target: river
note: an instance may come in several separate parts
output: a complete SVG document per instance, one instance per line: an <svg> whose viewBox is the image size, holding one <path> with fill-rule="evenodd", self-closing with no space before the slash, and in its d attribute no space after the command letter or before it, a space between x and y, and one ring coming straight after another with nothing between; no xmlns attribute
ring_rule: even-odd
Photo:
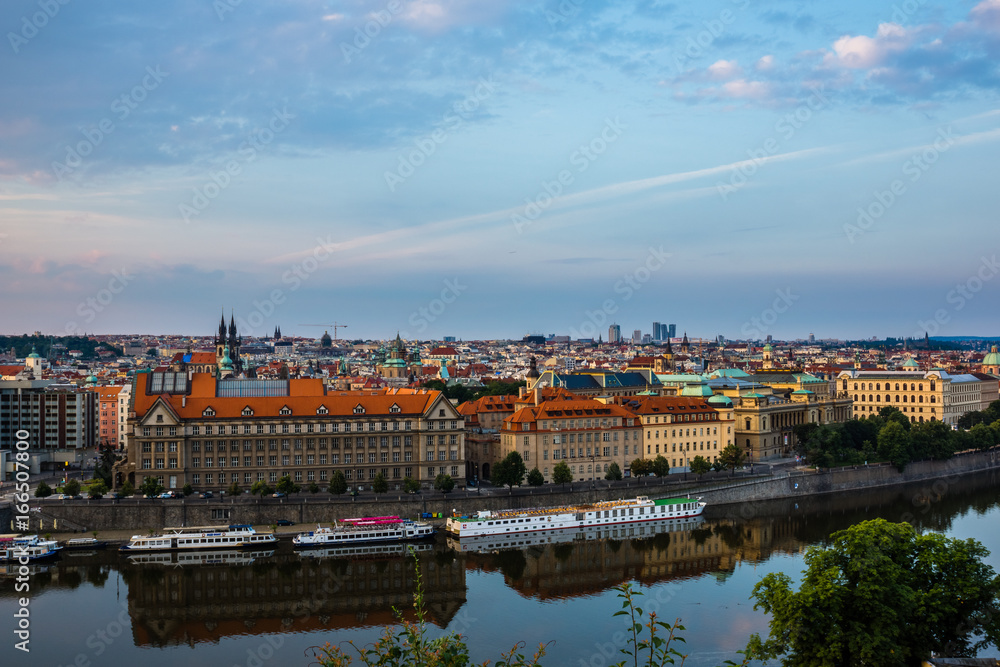
<svg viewBox="0 0 1000 667"><path fill-rule="evenodd" d="M990 551L989 564L1000 571L1000 542L997 473L986 473L956 481L941 481L887 491L709 508L702 519L653 536L635 533L583 541L526 545L501 549L456 544L441 535L418 551L430 632L461 631L475 661L495 660L516 642L549 643L543 665L607 665L622 659L624 619L611 615L621 607L613 587L631 580L643 594L640 604L667 622L679 617L686 627L687 666L700 667L735 659L751 633L767 631L767 619L749 600L752 587L768 572L785 572L797 580L808 546L827 544L831 533L872 517L911 522L921 530L942 532L950 537L979 539ZM135 665L139 667L308 665L308 647L351 640L362 645L375 639L393 618L392 607L411 610L415 581L411 559L399 553L350 557L316 552L304 559L283 542L273 553L200 555L193 564L171 555L169 563L136 563L110 549L73 555L65 552L30 578L30 655L14 649L13 614L18 605L12 577L0 578L0 653L3 665ZM980 656L1000 657L993 647Z"/></svg>

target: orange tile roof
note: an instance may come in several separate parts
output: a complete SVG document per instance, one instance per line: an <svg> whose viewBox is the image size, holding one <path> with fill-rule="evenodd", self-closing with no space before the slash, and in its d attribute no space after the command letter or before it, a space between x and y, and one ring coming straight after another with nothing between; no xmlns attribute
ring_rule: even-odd
<svg viewBox="0 0 1000 667"><path fill-rule="evenodd" d="M2 365L0 368L0 376L12 375L16 375L20 373L25 370L26 366L24 365Z"/></svg>
<svg viewBox="0 0 1000 667"><path fill-rule="evenodd" d="M706 401L705 398L697 397L665 396L633 396L622 398L622 403L631 411L639 415L671 413L678 414L681 410L686 413L697 412L716 412Z"/></svg>
<svg viewBox="0 0 1000 667"><path fill-rule="evenodd" d="M254 410L254 417L279 417L279 411L286 406L292 411L292 416L316 416L317 409L324 405L330 416L354 416L354 408L360 404L365 410L365 415L419 415L428 411L442 394L435 390L387 389L360 391L325 391L322 379L289 379L289 395L262 397L216 397L216 379L209 373L193 373L189 395L148 395L146 391L150 373L140 373L135 376L134 409L140 420L160 398L181 419L201 419L205 409L211 407L215 412L215 419L239 419L245 406ZM392 405L399 406L400 413L390 413Z"/></svg>

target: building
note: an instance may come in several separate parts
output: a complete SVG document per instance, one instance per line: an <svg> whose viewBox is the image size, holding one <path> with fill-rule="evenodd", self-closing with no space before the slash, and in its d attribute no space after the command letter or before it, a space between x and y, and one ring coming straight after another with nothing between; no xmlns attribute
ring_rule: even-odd
<svg viewBox="0 0 1000 667"><path fill-rule="evenodd" d="M633 331L631 342L634 344L640 344L642 340L642 333L640 329L637 329Z"/></svg>
<svg viewBox="0 0 1000 667"><path fill-rule="evenodd" d="M922 371L866 371L855 370L841 372L837 379L840 391L849 393L854 402L853 416L859 418L877 414L882 407L891 406L900 409L911 422L941 421L954 426L960 417L967 412L984 410L997 392L996 380L984 379L976 374L953 375L941 370Z"/></svg>
<svg viewBox="0 0 1000 667"><path fill-rule="evenodd" d="M500 450L501 458L513 451L518 451L528 470L537 467L547 482L552 482L553 467L562 460L566 462L576 481L603 479L611 463L617 463L622 472L626 470L629 462L642 453L642 428L636 415L621 406L588 399L563 401L545 401L536 406L524 407L503 422L500 433Z"/></svg>
<svg viewBox="0 0 1000 667"><path fill-rule="evenodd" d="M710 392L708 397L662 396L641 396L618 399L621 405L639 417L642 427L642 457L651 460L662 454L670 463L671 468L688 469L691 459L699 455L714 463L724 448L734 441L734 423L732 412L720 410L721 405Z"/></svg>
<svg viewBox="0 0 1000 667"><path fill-rule="evenodd" d="M559 373L555 371L547 370L534 377L527 375L527 389L532 390L537 386L555 388L563 388L582 397L593 397L630 396L645 392L661 393L662 385L656 375L649 370L638 369L633 371L615 372L594 370L571 373Z"/></svg>
<svg viewBox="0 0 1000 667"><path fill-rule="evenodd" d="M668 327L668 339L672 339L676 337L676 324L669 324Z"/></svg>
<svg viewBox="0 0 1000 667"><path fill-rule="evenodd" d="M137 487L146 476L156 476L167 489L178 489L187 484L202 490L224 490L234 482L248 489L256 480L273 484L287 474L295 483L327 485L334 471L342 471L350 486L368 487L379 473L397 489L406 476L429 486L439 472L451 475L460 486L465 480L464 419L439 391L404 389L349 391L326 390L322 379L218 379L210 374L190 374L170 372L143 372L135 374L126 437L126 459L116 466L116 487L128 480Z"/></svg>
<svg viewBox="0 0 1000 667"><path fill-rule="evenodd" d="M615 344L621 342L621 326L617 324L613 324L609 326L608 338L608 342Z"/></svg>
<svg viewBox="0 0 1000 667"><path fill-rule="evenodd" d="M98 439L98 401L96 392L80 389L71 385L57 385L53 380L0 380L0 450L14 451L18 431L28 431L30 473L38 473L44 464L60 464L59 467L80 460L85 450L96 448ZM12 477L13 469L0 471L0 476Z"/></svg>
<svg viewBox="0 0 1000 667"><path fill-rule="evenodd" d="M661 326L659 322L652 322L652 340L658 343L661 339Z"/></svg>
<svg viewBox="0 0 1000 667"><path fill-rule="evenodd" d="M119 418L120 396L123 386L96 386L88 388L98 396L98 448L118 448L120 431Z"/></svg>

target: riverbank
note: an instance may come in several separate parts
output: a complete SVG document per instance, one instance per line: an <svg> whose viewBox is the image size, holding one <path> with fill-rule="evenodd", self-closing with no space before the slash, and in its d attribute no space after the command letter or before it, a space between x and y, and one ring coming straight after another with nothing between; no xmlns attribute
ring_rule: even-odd
<svg viewBox="0 0 1000 667"><path fill-rule="evenodd" d="M235 522L267 527L283 519L305 528L354 516L394 515L416 517L427 512L446 516L452 512L467 514L482 510L523 509L527 508L579 504L642 495L657 497L699 496L711 506L744 506L761 501L808 498L898 486L937 479L949 479L972 473L1000 468L997 448L989 451L964 453L945 461L912 462L902 474L889 464L850 467L830 470L782 469L742 480L716 479L708 483L684 482L675 477L635 480L628 486L604 486L566 491L552 485L516 489L511 493L444 495L440 493L411 495L387 494L379 498L356 499L302 494L292 498L263 499L246 496L220 499L151 499L55 501L32 502L28 531L47 533L124 531L130 536L169 526L217 525ZM0 519L6 527L14 518L9 507L0 511Z"/></svg>

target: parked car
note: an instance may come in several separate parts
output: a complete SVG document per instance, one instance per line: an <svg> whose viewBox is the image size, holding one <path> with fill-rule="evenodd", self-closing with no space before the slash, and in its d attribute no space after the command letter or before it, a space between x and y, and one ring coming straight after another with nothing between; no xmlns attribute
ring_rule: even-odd
<svg viewBox="0 0 1000 667"><path fill-rule="evenodd" d="M294 522L286 519L279 519L274 523L278 526L291 526L295 525Z"/></svg>
<svg viewBox="0 0 1000 667"><path fill-rule="evenodd" d="M124 497L121 493L117 492L113 492L107 495L110 499L117 500L121 499Z"/></svg>
<svg viewBox="0 0 1000 667"><path fill-rule="evenodd" d="M162 499L168 499L177 498L178 494L173 491L166 491L157 496Z"/></svg>
<svg viewBox="0 0 1000 667"><path fill-rule="evenodd" d="M214 494L210 491L205 491L198 496L201 498L213 498Z"/></svg>
<svg viewBox="0 0 1000 667"><path fill-rule="evenodd" d="M272 496L272 497L277 498L282 498L286 497L286 494L282 492L275 492Z"/></svg>

